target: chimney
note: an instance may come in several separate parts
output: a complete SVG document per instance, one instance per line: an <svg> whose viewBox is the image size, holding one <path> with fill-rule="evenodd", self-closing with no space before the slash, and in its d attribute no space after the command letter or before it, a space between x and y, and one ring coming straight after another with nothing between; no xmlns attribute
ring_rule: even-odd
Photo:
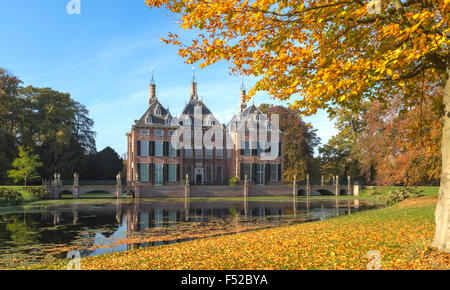
<svg viewBox="0 0 450 290"><path fill-rule="evenodd" d="M153 68L152 71L152 78L150 84L150 89L149 102L149 106L155 101L156 97L156 87L153 74Z"/></svg>
<svg viewBox="0 0 450 290"><path fill-rule="evenodd" d="M241 113L247 108L246 97L246 92L243 80L242 83L240 93L240 101L239 112Z"/></svg>

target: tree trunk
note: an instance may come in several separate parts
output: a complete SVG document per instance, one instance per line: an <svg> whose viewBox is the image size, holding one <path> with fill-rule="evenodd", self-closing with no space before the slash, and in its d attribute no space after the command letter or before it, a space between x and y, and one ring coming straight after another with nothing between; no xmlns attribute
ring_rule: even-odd
<svg viewBox="0 0 450 290"><path fill-rule="evenodd" d="M432 245L440 250L450 252L450 65L447 68L446 84L444 89L443 102L444 113L443 118L443 130L441 150L442 154L442 166L441 179L437 207L435 213L436 228L435 237Z"/></svg>

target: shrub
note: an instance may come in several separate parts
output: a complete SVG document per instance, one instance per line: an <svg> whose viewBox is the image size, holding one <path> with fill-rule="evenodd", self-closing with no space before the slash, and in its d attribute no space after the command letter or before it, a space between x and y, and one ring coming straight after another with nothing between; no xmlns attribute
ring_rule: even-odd
<svg viewBox="0 0 450 290"><path fill-rule="evenodd" d="M378 191L374 189L369 189L367 192L367 196L381 196L381 192Z"/></svg>
<svg viewBox="0 0 450 290"><path fill-rule="evenodd" d="M233 177L229 180L229 185L231 186L235 186L237 184L238 180L239 179L235 176Z"/></svg>
<svg viewBox="0 0 450 290"><path fill-rule="evenodd" d="M22 189L25 191L32 193L36 198L43 199L48 199L50 196L50 194L45 188L41 187L23 187Z"/></svg>
<svg viewBox="0 0 450 290"><path fill-rule="evenodd" d="M422 194L423 190L419 190L419 191L412 188L410 188L404 187L406 188L402 188L394 190L389 191L387 197L387 203L389 206L407 199L411 199L420 197L425 195Z"/></svg>
<svg viewBox="0 0 450 290"><path fill-rule="evenodd" d="M11 190L3 188L0 188L0 199L4 200L7 203L16 205L19 204L24 201L24 199L22 195L19 191L15 190Z"/></svg>

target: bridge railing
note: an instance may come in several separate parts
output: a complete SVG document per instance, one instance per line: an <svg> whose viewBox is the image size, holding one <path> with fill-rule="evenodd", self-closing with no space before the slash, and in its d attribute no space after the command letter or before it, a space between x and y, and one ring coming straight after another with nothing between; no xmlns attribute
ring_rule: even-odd
<svg viewBox="0 0 450 290"><path fill-rule="evenodd" d="M116 185L116 181L114 180L79 180L79 186L114 186ZM73 180L62 180L62 185L66 186L70 186L74 184ZM123 181L122 179L122 185L126 185L126 181Z"/></svg>

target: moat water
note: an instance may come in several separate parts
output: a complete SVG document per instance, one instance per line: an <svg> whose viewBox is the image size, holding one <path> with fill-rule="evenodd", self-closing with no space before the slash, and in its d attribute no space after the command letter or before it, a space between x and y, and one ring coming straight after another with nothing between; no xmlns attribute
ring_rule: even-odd
<svg viewBox="0 0 450 290"><path fill-rule="evenodd" d="M239 199L143 199L139 200L127 199L85 199L75 200L41 201L17 207L0 208L0 268L15 268L28 266L33 264L50 262L57 259L66 258L69 251L79 251L82 257L127 250L142 247L156 246L209 237L284 225L321 220L364 210L382 207L369 201L310 198L277 198L253 199L247 200Z"/></svg>

